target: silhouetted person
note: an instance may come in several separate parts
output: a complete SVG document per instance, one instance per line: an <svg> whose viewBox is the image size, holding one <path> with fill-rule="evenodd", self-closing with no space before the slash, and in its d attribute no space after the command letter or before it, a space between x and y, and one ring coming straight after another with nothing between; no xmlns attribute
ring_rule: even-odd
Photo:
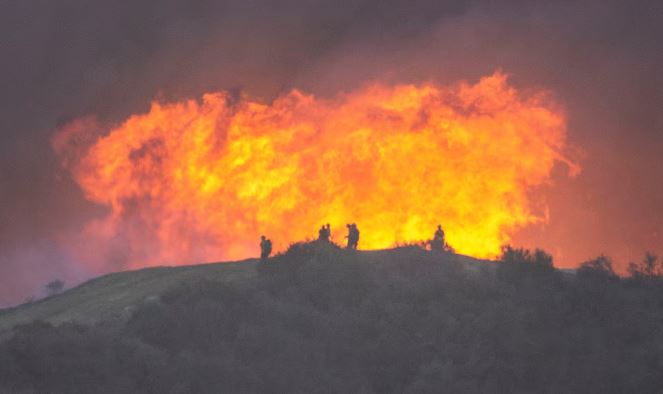
<svg viewBox="0 0 663 394"><path fill-rule="evenodd" d="M261 260L265 260L268 258L272 251L272 242L263 235L261 235L261 240L260 244L261 252Z"/></svg>
<svg viewBox="0 0 663 394"><path fill-rule="evenodd" d="M357 249L359 238L359 231L355 223L351 223L353 224L347 224L346 226L348 229L348 234L346 237L348 241L347 242L347 248L350 249Z"/></svg>
<svg viewBox="0 0 663 394"><path fill-rule="evenodd" d="M330 230L330 226L331 225L327 224L326 225L322 225L322 226L319 230L319 235L318 240L326 242L329 242L331 234Z"/></svg>
<svg viewBox="0 0 663 394"><path fill-rule="evenodd" d="M442 251L444 250L445 242L445 234L443 230L439 224L438 224L437 228L434 234L433 240L430 242L432 251L433 250L437 250Z"/></svg>

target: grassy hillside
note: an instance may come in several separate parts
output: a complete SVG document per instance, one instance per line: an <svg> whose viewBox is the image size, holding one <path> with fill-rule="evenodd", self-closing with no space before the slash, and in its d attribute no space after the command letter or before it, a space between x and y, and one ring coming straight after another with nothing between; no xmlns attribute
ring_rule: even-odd
<svg viewBox="0 0 663 394"><path fill-rule="evenodd" d="M207 264L191 266L146 268L140 270L112 273L86 282L61 294L41 300L5 310L0 315L0 332L11 328L16 325L36 320L41 320L56 324L72 321L88 324L104 321L127 318L135 307L151 300L155 300L166 291L180 284L199 280L203 278L220 282L229 281L242 281L247 277L255 274L255 260L248 260L240 262Z"/></svg>
<svg viewBox="0 0 663 394"><path fill-rule="evenodd" d="M34 318L51 321L19 325L0 344L0 391L26 393L217 393L221 392L306 393L658 393L663 385L663 280L646 269L629 278L616 277L605 260L595 260L571 276L554 268L549 254L508 249L499 264L446 253L435 253L415 247L359 253L320 243L295 244L285 253L269 260L175 268L158 268L105 276L41 303L20 307L1 317L5 326ZM62 323L74 319L87 324Z"/></svg>
<svg viewBox="0 0 663 394"><path fill-rule="evenodd" d="M90 280L61 294L31 303L0 311L0 333L5 332L18 324L39 320L55 324L74 321L85 324L126 319L138 307L146 303L157 301L165 293L175 287L198 282L202 280L224 283L242 283L255 276L257 260L249 259L244 261L173 267L158 267L114 273ZM360 259L367 263L387 263L395 259L408 259L407 254L413 252L410 247L400 249L357 252ZM444 261L452 259L461 262L470 270L477 270L486 261L460 255L445 254L439 257Z"/></svg>

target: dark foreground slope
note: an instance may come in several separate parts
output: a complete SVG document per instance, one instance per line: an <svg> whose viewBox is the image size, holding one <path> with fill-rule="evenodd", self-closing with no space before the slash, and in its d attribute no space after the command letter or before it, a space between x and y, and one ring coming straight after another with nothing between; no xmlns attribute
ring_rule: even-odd
<svg viewBox="0 0 663 394"><path fill-rule="evenodd" d="M111 312L91 321L94 325L31 323L16 327L12 335L0 343L0 387L9 392L40 393L217 393L261 392L272 393L559 393L660 392L663 382L663 294L659 282L626 280L598 275L569 276L542 264L484 264L454 255L432 253L414 247L365 254L342 250L331 245L303 244L265 263L237 263L234 280L217 280L214 275L192 274L185 280L152 288L154 296L132 301L130 310L120 316ZM76 308L72 294L69 307Z"/></svg>
<svg viewBox="0 0 663 394"><path fill-rule="evenodd" d="M129 318L134 310L142 304L160 299L161 295L184 283L196 283L204 279L217 282L238 284L256 275L255 260L247 260L242 262L205 264L188 266L146 268L138 270L113 273L96 278L56 296L4 310L0 310L0 336L9 329L19 324L40 320L55 324L74 321L84 324L122 320Z"/></svg>

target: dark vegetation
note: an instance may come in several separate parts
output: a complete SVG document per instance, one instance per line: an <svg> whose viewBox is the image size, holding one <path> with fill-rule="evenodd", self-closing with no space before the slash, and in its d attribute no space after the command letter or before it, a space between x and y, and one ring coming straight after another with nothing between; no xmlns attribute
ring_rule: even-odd
<svg viewBox="0 0 663 394"><path fill-rule="evenodd" d="M654 393L663 389L663 288L660 261L652 254L630 268L630 276L622 278L614 273L611 261L603 256L583 264L575 274L558 271L546 252L506 248L501 263L469 267L450 253L426 251L416 246L401 247L372 259L368 254L339 248L333 244L315 243L295 244L286 252L260 264L253 279L230 286L207 282L184 285L137 309L127 322L86 327L70 323L56 327L39 321L19 327L0 346L0 387L11 393L290 393Z"/></svg>
<svg viewBox="0 0 663 394"><path fill-rule="evenodd" d="M61 280L53 280L45 285L44 288L46 292L46 296L48 297L56 295L60 293L64 290L64 287L65 283Z"/></svg>

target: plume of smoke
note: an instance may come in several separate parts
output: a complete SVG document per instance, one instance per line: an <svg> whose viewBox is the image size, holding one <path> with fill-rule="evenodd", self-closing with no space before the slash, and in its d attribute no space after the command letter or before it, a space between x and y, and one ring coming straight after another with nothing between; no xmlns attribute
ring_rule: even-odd
<svg viewBox="0 0 663 394"><path fill-rule="evenodd" d="M555 91L568 108L571 142L586 149L583 176L574 181L559 179L550 199L550 225L522 235L523 242L553 250L567 265L603 251L622 261L638 258L642 250L658 248L663 241L660 185L648 180L663 177L663 166L658 158L663 134L662 54L659 47L663 30L661 1L643 1L634 4L620 1L545 2L541 1L357 1L343 6L321 1L255 2L206 0L120 3L69 0L59 1L4 2L0 7L1 62L0 153L0 275L20 284L25 293L42 285L38 261L51 261L52 250L28 246L54 242L62 232L78 232L89 219L103 215L103 211L87 202L51 150L50 137L57 122L95 113L102 122L116 122L131 113L147 111L151 99L160 93L167 98L195 97L204 91L237 88L268 99L295 87L326 96L377 79L402 82L433 80L444 83L460 79L475 79L499 67L513 74L515 83L530 86L543 85ZM11 290L9 300L21 300L21 290ZM74 270L77 265L63 262L57 270Z"/></svg>

